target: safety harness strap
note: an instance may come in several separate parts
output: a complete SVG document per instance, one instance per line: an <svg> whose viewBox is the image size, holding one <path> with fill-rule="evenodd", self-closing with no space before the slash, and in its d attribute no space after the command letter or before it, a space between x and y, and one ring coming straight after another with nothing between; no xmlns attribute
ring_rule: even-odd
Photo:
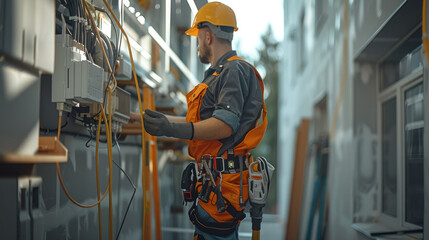
<svg viewBox="0 0 429 240"><path fill-rule="evenodd" d="M213 170L216 170L224 174L228 174L240 172L242 170L247 170L249 164L248 159L247 157L239 156L232 157L228 156L228 158L226 159L222 158L224 157L219 157L213 158ZM243 168L244 169L240 169L240 164L242 164Z"/></svg>
<svg viewBox="0 0 429 240"><path fill-rule="evenodd" d="M216 222L216 223L204 221L203 220L198 218L197 209L195 205L193 205L189 211L188 213L191 221L200 231L217 236L224 237L230 235L235 231L238 224L238 220L234 220L233 222Z"/></svg>
<svg viewBox="0 0 429 240"><path fill-rule="evenodd" d="M226 206L226 211L236 219L240 221L244 219L246 217L246 213L245 215L244 210L242 211L238 211L230 204L228 204L227 208Z"/></svg>

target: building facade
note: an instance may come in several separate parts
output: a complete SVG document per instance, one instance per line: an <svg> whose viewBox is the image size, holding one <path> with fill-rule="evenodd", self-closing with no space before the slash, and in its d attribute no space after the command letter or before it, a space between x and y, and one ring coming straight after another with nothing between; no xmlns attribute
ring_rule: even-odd
<svg viewBox="0 0 429 240"><path fill-rule="evenodd" d="M323 236L327 239L383 239L394 238L429 239L426 230L429 223L429 213L424 206L429 204L428 178L428 154L425 148L427 144L428 114L427 65L426 54L422 45L422 31L423 1L385 0L375 1L353 0L346 1L328 0L285 0L284 70L281 75L280 90L285 94L280 94L279 145L279 156L284 155L284 161L279 161L281 174L294 176L294 158L297 130L303 119L309 119L308 148L305 169L301 174L304 179L300 212L291 219L293 177L283 178L279 184L285 189L278 202L285 202L280 211L282 216L289 216L288 223L299 221L298 227L290 227L300 239L311 239Z"/></svg>

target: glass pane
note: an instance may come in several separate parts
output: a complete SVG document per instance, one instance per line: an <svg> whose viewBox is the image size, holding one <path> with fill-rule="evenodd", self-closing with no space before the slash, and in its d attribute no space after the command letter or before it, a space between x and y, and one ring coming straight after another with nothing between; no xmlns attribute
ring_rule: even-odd
<svg viewBox="0 0 429 240"><path fill-rule="evenodd" d="M402 44L387 56L387 58L382 62L381 67L382 77L380 80L380 89L381 91L387 88L406 76L412 73L418 69L422 66L421 60L421 43L422 45L421 37L422 33L420 28L411 34L409 38L405 40Z"/></svg>
<svg viewBox="0 0 429 240"><path fill-rule="evenodd" d="M383 213L396 217L397 215L397 143L397 129L396 125L397 121L396 116L396 97L383 103L382 108L382 209Z"/></svg>
<svg viewBox="0 0 429 240"><path fill-rule="evenodd" d="M382 66L382 76L383 76L381 84L381 90L383 90L392 85L399 80L399 70L398 63L396 62L384 62Z"/></svg>
<svg viewBox="0 0 429 240"><path fill-rule="evenodd" d="M423 166L424 147L423 138L424 131L423 106L423 85L422 83L412 88L405 93L405 172L406 176L405 201L405 221L411 223L418 225L423 226L424 200L424 189Z"/></svg>

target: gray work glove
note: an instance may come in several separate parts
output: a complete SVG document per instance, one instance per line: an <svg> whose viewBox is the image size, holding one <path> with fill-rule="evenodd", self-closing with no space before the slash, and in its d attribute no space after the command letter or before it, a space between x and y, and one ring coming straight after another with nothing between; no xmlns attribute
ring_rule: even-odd
<svg viewBox="0 0 429 240"><path fill-rule="evenodd" d="M164 114L154 111L147 109L146 108L144 116L143 114L144 125L145 131L154 136L161 136L174 137L184 139L192 139L194 134L193 123L178 123L170 122Z"/></svg>

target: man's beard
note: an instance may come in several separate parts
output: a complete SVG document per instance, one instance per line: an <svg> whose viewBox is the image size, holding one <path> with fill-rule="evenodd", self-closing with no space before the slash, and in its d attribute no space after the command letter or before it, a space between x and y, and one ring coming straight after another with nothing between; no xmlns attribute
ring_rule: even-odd
<svg viewBox="0 0 429 240"><path fill-rule="evenodd" d="M206 64L210 63L209 59L211 56L211 52L209 48L203 43L202 43L201 47L200 45L199 58L201 63Z"/></svg>

